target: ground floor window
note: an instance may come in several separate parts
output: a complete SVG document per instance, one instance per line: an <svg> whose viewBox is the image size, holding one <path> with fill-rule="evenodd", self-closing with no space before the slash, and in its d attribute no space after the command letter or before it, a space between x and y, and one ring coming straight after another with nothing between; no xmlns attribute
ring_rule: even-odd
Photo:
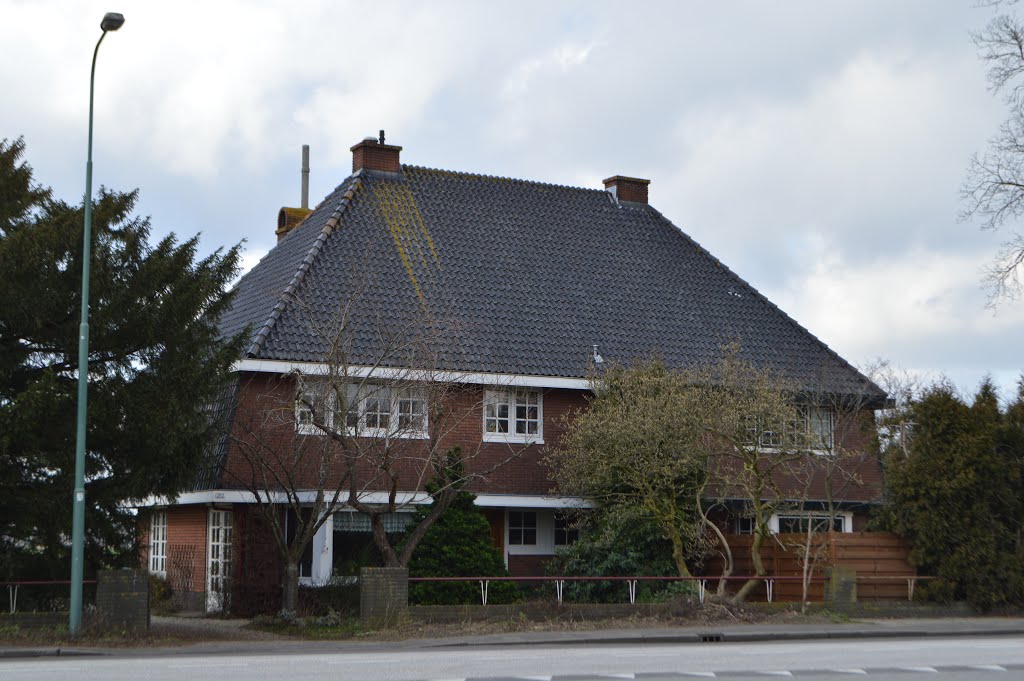
<svg viewBox="0 0 1024 681"><path fill-rule="evenodd" d="M842 515L837 515L831 518L826 514L800 514L798 515L778 515L777 520L777 533L797 533L804 534L810 531L815 533L836 532L847 532L846 517Z"/></svg>
<svg viewBox="0 0 1024 681"><path fill-rule="evenodd" d="M509 511L508 540L510 545L528 545L532 546L537 544L537 513L533 511Z"/></svg>
<svg viewBox="0 0 1024 681"><path fill-rule="evenodd" d="M357 576L361 567L381 565L382 557L373 539L370 517L364 514L351 512L334 513L332 527L332 545L331 568L332 576L337 577ZM393 539L397 539L408 527L413 518L413 513L387 513L383 518L386 533Z"/></svg>
<svg viewBox="0 0 1024 681"><path fill-rule="evenodd" d="M210 509L208 523L207 570L207 611L219 611L226 608L229 595L232 553L233 517L232 510Z"/></svg>
<svg viewBox="0 0 1024 681"><path fill-rule="evenodd" d="M573 519L563 514L559 513L554 515L554 542L555 546L567 546L576 542L579 538L579 529L573 525Z"/></svg>
<svg viewBox="0 0 1024 681"><path fill-rule="evenodd" d="M154 511L151 517L149 539L149 572L162 577L166 577L167 545L167 511Z"/></svg>

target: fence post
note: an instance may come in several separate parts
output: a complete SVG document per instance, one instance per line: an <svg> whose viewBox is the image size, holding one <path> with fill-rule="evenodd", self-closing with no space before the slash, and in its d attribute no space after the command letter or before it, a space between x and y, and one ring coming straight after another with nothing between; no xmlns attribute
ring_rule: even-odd
<svg viewBox="0 0 1024 681"><path fill-rule="evenodd" d="M363 625L369 628L387 628L404 619L408 612L408 568L360 568L360 614Z"/></svg>
<svg viewBox="0 0 1024 681"><path fill-rule="evenodd" d="M857 602L856 572L853 568L835 565L827 568L826 573L827 579L825 599L827 607L840 609L851 606Z"/></svg>
<svg viewBox="0 0 1024 681"><path fill-rule="evenodd" d="M150 624L149 577L142 570L122 569L120 570L99 570L97 580L96 607L100 625L106 629L139 633L148 632Z"/></svg>

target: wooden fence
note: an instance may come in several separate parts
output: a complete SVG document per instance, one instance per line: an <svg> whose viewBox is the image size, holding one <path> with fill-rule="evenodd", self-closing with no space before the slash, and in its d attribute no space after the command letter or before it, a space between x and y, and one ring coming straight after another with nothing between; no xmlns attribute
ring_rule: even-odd
<svg viewBox="0 0 1024 681"><path fill-rule="evenodd" d="M814 577L809 592L809 600L819 602L824 600L824 579L827 567L838 566L850 568L856 571L858 600L906 600L908 595L906 578L917 575L915 568L908 561L910 546L902 539L893 534L874 532L854 533L821 533L813 536L810 554L814 560ZM800 577L803 573L803 554L807 536L802 534L776 534L764 540L761 550L762 559L769 575L779 577ZM750 575L755 573L750 553L754 535L726 535L734 557L733 575ZM777 601L800 601L803 592L800 580L785 580L775 583L773 599ZM701 572L711 580L721 573L722 561L720 557L709 561ZM752 594L751 600L763 600L767 597L765 585L759 585ZM742 583L732 582L728 586L729 593L737 590Z"/></svg>

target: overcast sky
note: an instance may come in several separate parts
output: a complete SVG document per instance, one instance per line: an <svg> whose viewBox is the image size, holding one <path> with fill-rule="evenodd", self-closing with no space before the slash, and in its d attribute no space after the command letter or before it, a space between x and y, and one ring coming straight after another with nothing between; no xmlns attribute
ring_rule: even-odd
<svg viewBox="0 0 1024 681"><path fill-rule="evenodd" d="M139 212L151 216L156 235L202 233L206 250L246 240L245 261L251 267L274 243L277 210L299 202L301 144L311 144L311 202L315 204L351 172L350 146L383 127L405 163L591 187L614 173L650 178L651 204L804 326L858 367L880 357L908 370L948 376L969 391L989 372L1008 391L1023 367L1024 301L986 310L980 274L1002 239L957 220L958 192L970 154L982 149L1005 115L1003 104L989 93L969 33L983 27L993 14L970 0L806 2L367 2L194 2L0 0L0 138L24 136L37 179L71 201L84 190L89 64L104 11L121 11L127 23L103 42L97 67L94 182L122 190L141 188Z"/></svg>

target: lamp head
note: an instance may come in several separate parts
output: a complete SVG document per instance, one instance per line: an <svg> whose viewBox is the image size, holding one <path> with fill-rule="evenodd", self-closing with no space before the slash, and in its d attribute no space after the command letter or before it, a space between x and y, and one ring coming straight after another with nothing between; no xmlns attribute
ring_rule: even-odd
<svg viewBox="0 0 1024 681"><path fill-rule="evenodd" d="M119 13L108 12L104 16L99 27L105 32L118 30L123 25L125 20L123 15Z"/></svg>

